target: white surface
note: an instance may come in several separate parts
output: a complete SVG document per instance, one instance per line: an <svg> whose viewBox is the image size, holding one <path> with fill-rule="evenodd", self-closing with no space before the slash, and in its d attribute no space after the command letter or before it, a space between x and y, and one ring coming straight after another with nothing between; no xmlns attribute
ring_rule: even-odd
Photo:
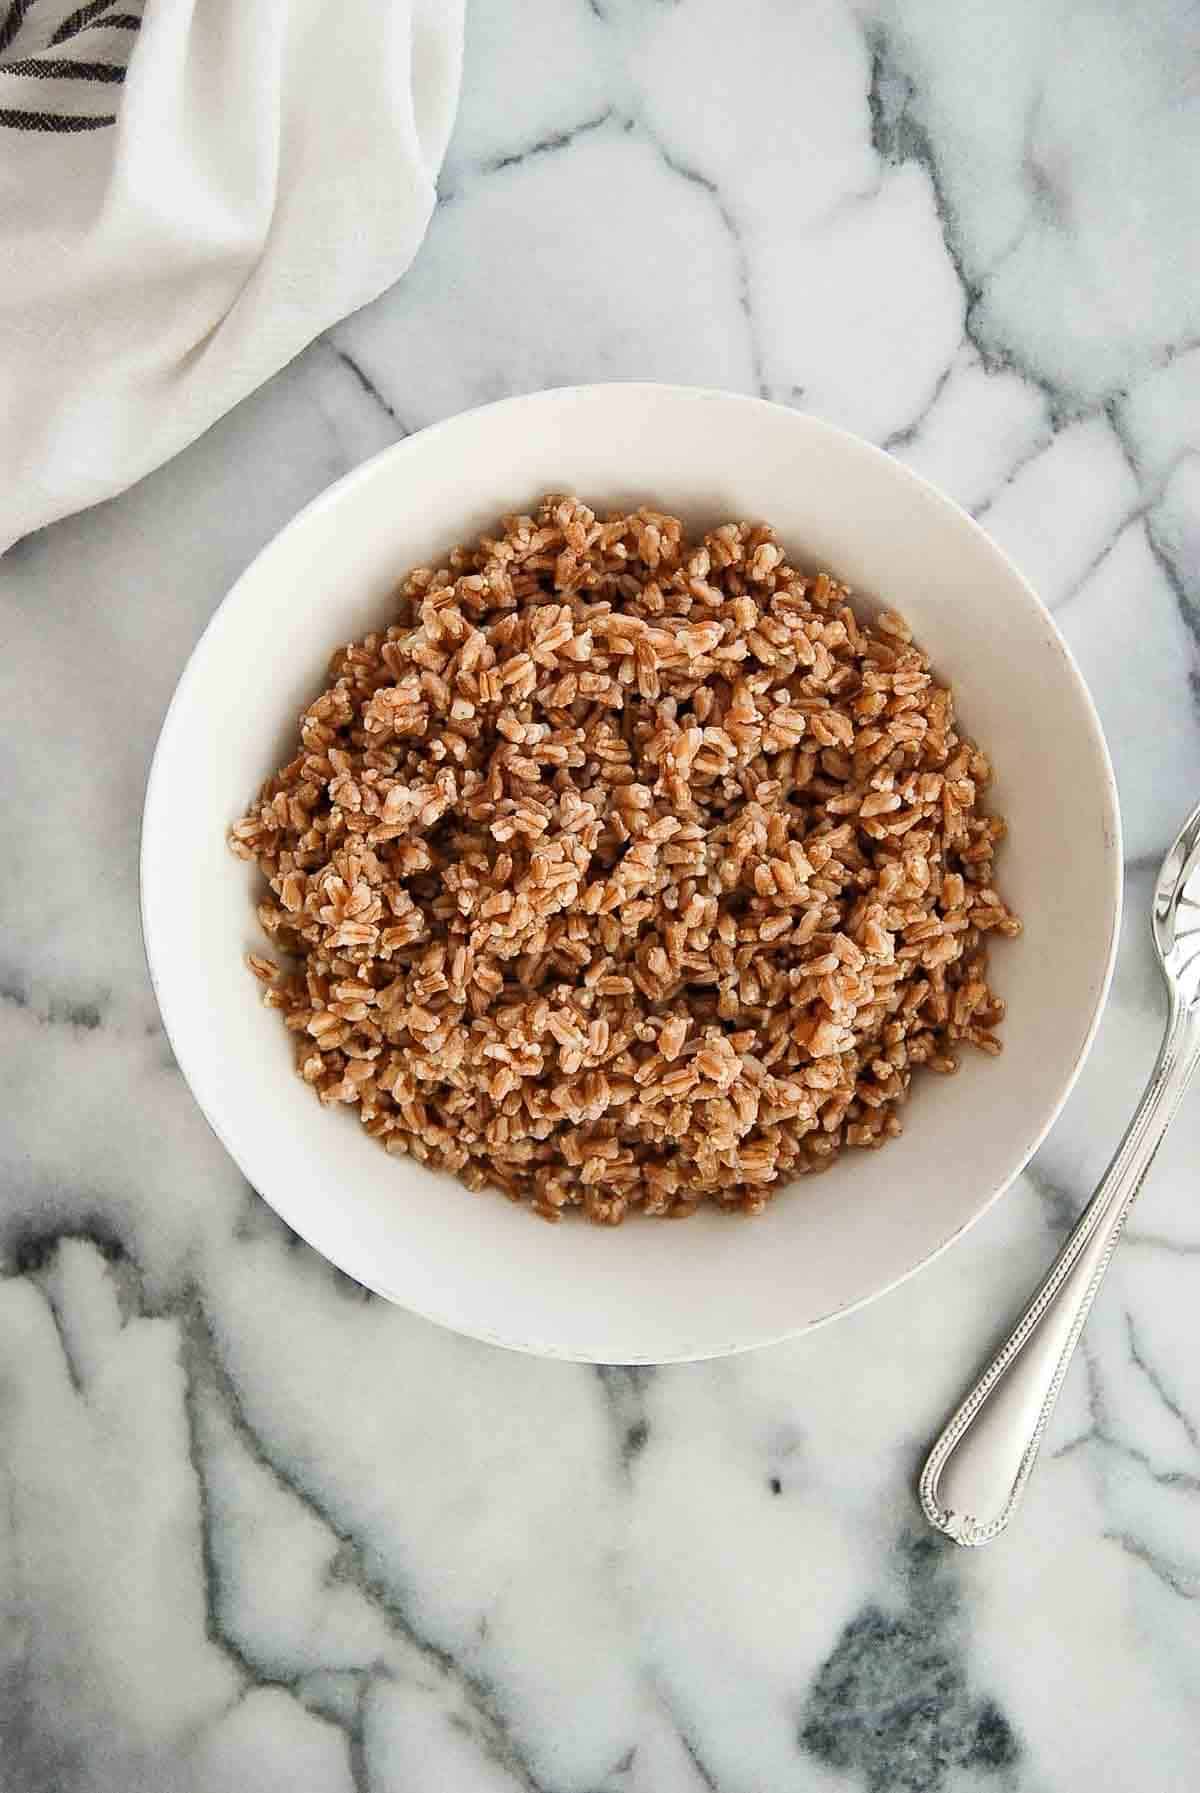
<svg viewBox="0 0 1200 1793"><path fill-rule="evenodd" d="M313 505L254 561L208 628L172 701L151 773L142 838L143 911L149 964L171 1045L200 1105L250 1181L299 1233L361 1282L422 1314L493 1343L590 1362L645 1363L716 1355L780 1340L891 1287L965 1228L1024 1165L1064 1100L1095 1027L1114 957L1120 898L1120 833L1112 775L1092 705L1050 618L1020 577L965 515L876 449L784 407L695 389L617 384L551 392L482 409L397 445ZM999 769L991 799L1011 825L997 875L1028 928L1019 946L993 950L997 987L1010 1006L1000 1060L970 1054L952 1085L920 1078L903 1137L878 1154L849 1154L830 1176L799 1185L748 1226L710 1212L683 1228L634 1221L617 1231L531 1225L528 1213L381 1152L349 1115L323 1111L294 1073L291 1040L244 970L243 950L261 944L254 912L261 880L219 852L229 826L290 748L294 719L317 692L334 647L388 621L388 595L404 571L498 526L502 513L564 488L601 507L649 498L681 514L692 532L747 515L769 517L792 559L847 579L865 606L898 607L955 691L959 716Z"/></svg>
<svg viewBox="0 0 1200 1793"><path fill-rule="evenodd" d="M913 1556L922 1525L912 1487L927 1444L1020 1307L1105 1163L1149 1072L1164 1012L1147 929L1151 867L1200 793L1195 479L1200 447L1200 288L1186 265L1194 249L1195 15L1181 0L1118 8L907 0L882 14L826 5L650 3L472 0L463 101L441 208L407 277L166 468L116 502L36 537L0 561L4 861L0 873L0 1385L0 1773L22 1793L234 1793L284 1775L302 1793L514 1793L784 1793L1193 1793L1200 1742L1200 1205L1200 1091L1189 1096L1130 1221L1017 1523L985 1551ZM285 1232L211 1135L170 1058L143 966L137 910L137 834L149 758L170 695L205 622L259 547L328 482L410 429L515 390L618 376L735 384L869 431L975 512L1049 594L1096 697L1114 752L1132 864L1117 976L1094 1051L1061 1119L1017 1185L939 1262L862 1313L771 1351L627 1378L479 1347L359 1292ZM1028 215L997 309L988 268ZM892 220L914 195L899 267ZM612 108L606 122L556 148L551 140ZM897 350L892 290L908 304Z"/></svg>
<svg viewBox="0 0 1200 1793"><path fill-rule="evenodd" d="M151 0L135 33L94 20L62 41L56 33L84 23L70 0L29 8L23 3L6 10L0 92L5 151L0 162L0 396L0 547L56 518L120 491L183 447L334 323L390 286L411 263L434 209L436 180L453 122L462 52L462 0L341 0L334 10L323 0ZM77 131L10 128L20 112L114 122ZM91 81L70 76L72 63L105 72Z"/></svg>

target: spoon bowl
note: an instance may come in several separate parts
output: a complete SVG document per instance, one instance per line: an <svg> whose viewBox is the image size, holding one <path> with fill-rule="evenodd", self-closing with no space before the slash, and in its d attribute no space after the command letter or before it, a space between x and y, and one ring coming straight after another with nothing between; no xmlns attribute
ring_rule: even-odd
<svg viewBox="0 0 1200 1793"><path fill-rule="evenodd" d="M1168 985L1187 1008L1200 1004L1200 805L1188 819L1164 860L1154 894L1153 933Z"/></svg>

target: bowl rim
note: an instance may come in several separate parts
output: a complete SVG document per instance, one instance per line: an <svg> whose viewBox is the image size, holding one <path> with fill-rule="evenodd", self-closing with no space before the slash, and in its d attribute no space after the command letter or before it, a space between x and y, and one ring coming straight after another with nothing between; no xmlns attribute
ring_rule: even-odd
<svg viewBox="0 0 1200 1793"><path fill-rule="evenodd" d="M1090 1055L1110 994L1120 940L1124 901L1123 833L1118 789L1109 749L1094 697L1051 611L1016 564L969 512L933 483L869 440L815 415L772 400L725 389L629 379L572 384L511 395L449 415L392 443L341 475L292 515L255 553L216 606L189 653L158 729L148 771L139 832L139 919L147 971L166 1037L191 1096L212 1134L258 1194L311 1248L362 1286L417 1317L478 1342L542 1358L574 1363L647 1365L707 1361L768 1348L813 1332L890 1294L933 1263L981 1220L1020 1177L1058 1120ZM360 1267L349 1268L336 1242L326 1243L308 1220L302 1228L282 1201L259 1186L227 1139L223 1126L198 1095L185 1049L182 1053L166 1007L153 942L150 862L156 813L162 802L166 753L177 718L198 674L204 647L225 625L240 595L283 536L326 509L334 509L348 491L377 477L382 466L419 454L431 438L486 413L527 411L614 390L626 392L631 399L667 396L688 401L710 401L779 413L846 450L887 464L889 472L961 522L1004 567L1041 614L1075 686L1099 773L1104 812L1103 840L1109 883L1110 926L1103 973L1096 985L1092 1012L1077 1055L1041 1128L1019 1158L966 1219L904 1270L869 1292L771 1334L686 1348L666 1354L626 1353L618 1357L527 1337L502 1336L396 1293Z"/></svg>

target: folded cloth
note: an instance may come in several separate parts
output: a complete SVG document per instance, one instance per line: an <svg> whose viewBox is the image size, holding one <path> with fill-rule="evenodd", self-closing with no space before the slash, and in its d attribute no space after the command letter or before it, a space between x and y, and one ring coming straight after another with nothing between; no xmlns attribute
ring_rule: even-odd
<svg viewBox="0 0 1200 1793"><path fill-rule="evenodd" d="M452 125L461 61L463 0L148 0L0 0L0 548L40 525L113 494L174 454L332 323L379 294L404 271L420 244L435 202L435 181Z"/></svg>

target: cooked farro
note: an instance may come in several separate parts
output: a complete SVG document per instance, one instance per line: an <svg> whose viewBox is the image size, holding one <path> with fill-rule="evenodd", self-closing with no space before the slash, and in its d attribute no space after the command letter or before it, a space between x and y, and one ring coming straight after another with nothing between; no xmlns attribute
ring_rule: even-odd
<svg viewBox="0 0 1200 1793"><path fill-rule="evenodd" d="M286 961L249 960L296 1039L297 1070L325 1103L348 1103L384 1147L503 1191L549 1220L578 1205L595 1222L615 1224L631 1209L680 1218L704 1202L755 1213L792 1177L827 1167L844 1146L876 1147L895 1135L914 1068L952 1072L964 1042L994 1054L1004 1006L987 984L986 935L1021 929L992 885L992 857L1005 825L979 804L991 772L983 753L955 733L952 701L899 616L856 617L844 585L791 567L766 526L729 522L690 546L677 519L648 508L603 521L576 499L552 496L436 570L417 568L402 583L389 627L335 654L328 687L301 717L297 750L230 834L234 851L261 866L271 890L257 914Z"/></svg>

